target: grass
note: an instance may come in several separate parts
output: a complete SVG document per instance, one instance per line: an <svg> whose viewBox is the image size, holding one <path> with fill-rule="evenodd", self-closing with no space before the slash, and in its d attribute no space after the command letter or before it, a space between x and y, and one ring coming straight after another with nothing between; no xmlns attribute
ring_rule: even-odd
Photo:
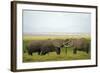
<svg viewBox="0 0 100 73"><path fill-rule="evenodd" d="M73 48L67 48L67 52L66 53L66 48L62 48L61 50L61 54L59 55L56 54L56 52L51 52L45 55L38 55L37 53L33 53L31 57L31 55L28 55L26 48L26 46L30 41L35 40L39 40L54 39L60 39L75 38L82 38L78 36L79 37L75 36L71 37L70 36L66 38L66 36L32 36L34 37L30 36L26 36L26 38L24 35L23 40L23 52L24 50L23 55L23 62L36 62L51 61L55 61L70 60L81 60L90 59L91 57L90 53L86 54L88 53L82 51L78 51L77 54L73 54ZM90 40L90 38L85 36L83 37L86 38Z"/></svg>
<svg viewBox="0 0 100 73"><path fill-rule="evenodd" d="M30 35L32 36L26 35L24 35L23 38L25 40L40 40L53 39L63 39L76 38L85 38L90 39L90 36L88 35L69 35L57 36L34 36Z"/></svg>
<svg viewBox="0 0 100 73"><path fill-rule="evenodd" d="M31 57L31 55L28 55L28 53L24 53L23 56L23 62L36 62L49 61L56 61L69 60L77 60L90 59L90 52L88 55L87 53L82 51L78 51L77 54L73 54L72 48L66 48L68 49L66 54L65 50L64 52L65 48L64 48L60 51L62 51L60 55L57 55L56 52L50 52L49 54L43 55L42 56L37 54L38 53L33 53Z"/></svg>

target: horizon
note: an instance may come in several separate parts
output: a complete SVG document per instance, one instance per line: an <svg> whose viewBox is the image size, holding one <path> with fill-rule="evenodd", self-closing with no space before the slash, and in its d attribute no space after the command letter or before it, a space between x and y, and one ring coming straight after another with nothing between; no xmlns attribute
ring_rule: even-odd
<svg viewBox="0 0 100 73"><path fill-rule="evenodd" d="M59 35L59 36L63 36L66 35L64 36L69 35L92 35L89 33L60 33L56 32L58 33L26 33L22 35L36 36L39 36L37 35L44 36L42 35L46 36L50 36L50 35L54 36Z"/></svg>

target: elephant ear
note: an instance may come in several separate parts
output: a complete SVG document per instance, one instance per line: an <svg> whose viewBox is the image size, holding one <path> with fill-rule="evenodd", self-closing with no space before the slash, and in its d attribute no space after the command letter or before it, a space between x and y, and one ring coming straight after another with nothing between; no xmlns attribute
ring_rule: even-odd
<svg viewBox="0 0 100 73"><path fill-rule="evenodd" d="M61 46L61 42L60 44L59 39L54 39L56 40L52 40L54 41L52 42L55 47L60 47Z"/></svg>
<svg viewBox="0 0 100 73"><path fill-rule="evenodd" d="M72 41L70 39L65 39L63 45L67 45Z"/></svg>
<svg viewBox="0 0 100 73"><path fill-rule="evenodd" d="M56 47L60 47L60 43L56 41L57 42L53 42L53 45Z"/></svg>

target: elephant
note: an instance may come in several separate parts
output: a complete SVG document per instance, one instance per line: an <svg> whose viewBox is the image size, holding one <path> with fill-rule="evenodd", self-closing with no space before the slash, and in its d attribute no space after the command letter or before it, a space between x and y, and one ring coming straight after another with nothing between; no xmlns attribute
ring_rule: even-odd
<svg viewBox="0 0 100 73"><path fill-rule="evenodd" d="M30 42L27 47L28 53L30 55L32 55L32 53L38 53L39 56L41 52L41 42L39 41L35 41L35 40L31 42Z"/></svg>
<svg viewBox="0 0 100 73"><path fill-rule="evenodd" d="M87 53L89 53L91 45L90 40L88 40L84 38L79 38L81 39L72 39L68 40L70 41L68 44L68 46L73 48L73 54L77 54L77 51L83 51Z"/></svg>
<svg viewBox="0 0 100 73"><path fill-rule="evenodd" d="M30 42L27 48L28 52L29 55L33 55L31 54L37 52L39 56L40 55L44 55L50 52L56 52L58 56L60 54L61 50L61 49L64 45L65 40L59 39L52 39L54 40L49 39L47 40L34 40Z"/></svg>
<svg viewBox="0 0 100 73"><path fill-rule="evenodd" d="M61 48L55 45L51 42L47 42L41 46L41 55L44 55L50 52L56 52L57 55L60 55L61 49Z"/></svg>

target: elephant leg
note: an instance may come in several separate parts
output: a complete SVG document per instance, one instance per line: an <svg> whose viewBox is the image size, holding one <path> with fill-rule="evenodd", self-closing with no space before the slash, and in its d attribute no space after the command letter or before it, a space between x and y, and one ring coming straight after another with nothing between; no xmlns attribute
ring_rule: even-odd
<svg viewBox="0 0 100 73"><path fill-rule="evenodd" d="M45 49L44 51L43 49L41 52L41 55L45 55L46 53Z"/></svg>
<svg viewBox="0 0 100 73"><path fill-rule="evenodd" d="M32 52L30 51L27 52L29 53L27 54L32 55Z"/></svg>
<svg viewBox="0 0 100 73"><path fill-rule="evenodd" d="M60 56L61 51L59 47L55 49L55 50L58 56L59 54Z"/></svg>
<svg viewBox="0 0 100 73"><path fill-rule="evenodd" d="M32 57L32 52L30 54Z"/></svg>
<svg viewBox="0 0 100 73"><path fill-rule="evenodd" d="M73 54L77 54L77 49L75 48L74 47Z"/></svg>
<svg viewBox="0 0 100 73"><path fill-rule="evenodd" d="M87 55L89 53L89 49L87 49L86 51Z"/></svg>
<svg viewBox="0 0 100 73"><path fill-rule="evenodd" d="M40 51L39 50L38 55L40 55Z"/></svg>
<svg viewBox="0 0 100 73"><path fill-rule="evenodd" d="M41 52L41 51L39 48L38 53L39 56Z"/></svg>
<svg viewBox="0 0 100 73"><path fill-rule="evenodd" d="M65 48L65 52L67 55L67 48Z"/></svg>
<svg viewBox="0 0 100 73"><path fill-rule="evenodd" d="M48 53L44 52L40 55L46 55Z"/></svg>

